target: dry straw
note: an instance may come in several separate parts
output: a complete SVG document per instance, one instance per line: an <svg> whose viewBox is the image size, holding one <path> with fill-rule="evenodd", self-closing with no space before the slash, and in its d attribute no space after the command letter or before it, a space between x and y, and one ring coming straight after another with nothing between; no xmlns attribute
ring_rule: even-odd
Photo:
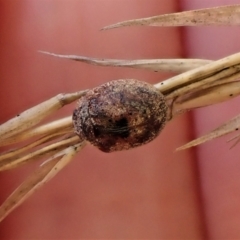
<svg viewBox="0 0 240 240"><path fill-rule="evenodd" d="M75 135L71 116L43 125L34 127L49 115L55 112L65 105L77 100L85 95L87 90L74 93L66 94L60 94L24 112L0 126L0 146L4 146L28 140L34 137L34 141L18 149L0 154L0 171L15 168L30 161L48 157L46 161L14 191L2 205L0 208L0 221L4 219L9 213L19 205L36 190L53 177L65 166L72 160L74 155L86 145L86 139L81 139ZM167 71L174 72L178 75L157 84L155 86L164 96L168 106L168 116L167 121L171 120L176 116L192 109L209 105L232 99L240 94L240 52L216 61L197 59L149 59L133 60L99 59L80 56L55 54L46 52L41 52L57 57L65 58L90 64L102 66L121 67L142 68L157 71ZM148 18L131 20L104 27L103 30L121 27L134 26L138 25L143 26L187 26L210 25L240 25L240 5L227 6L156 16ZM181 150L194 146L223 135L233 132L240 127L240 115L236 117L204 136L194 140L176 150ZM236 144L240 139L237 135L234 139Z"/></svg>

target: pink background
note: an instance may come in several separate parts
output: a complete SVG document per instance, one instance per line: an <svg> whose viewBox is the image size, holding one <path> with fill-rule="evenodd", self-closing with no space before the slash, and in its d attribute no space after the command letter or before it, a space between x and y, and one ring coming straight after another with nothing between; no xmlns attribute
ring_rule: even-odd
<svg viewBox="0 0 240 240"><path fill-rule="evenodd" d="M179 117L168 124L160 136L148 145L128 151L108 154L99 151L91 146L87 146L75 159L72 163L50 182L35 194L0 224L0 239L78 239L87 238L118 239L148 238L163 239L240 239L240 172L239 147L229 150L230 144L225 143L229 137L218 139L191 150L174 153L175 148L198 136L202 135L225 121L238 114L238 98L229 102L198 110ZM61 92L70 92L93 87L110 80L122 78L134 78L153 83L166 79L171 75L140 70L109 68L103 68L51 57L36 52L42 50L65 54L83 55L97 57L130 59L147 58L166 58L189 57L217 59L239 51L239 27L156 28L152 27L138 27L118 29L104 32L98 31L102 27L119 21L191 9L238 3L238 0L174 0L67 0L7 0L0 0L0 54L1 58L0 69L0 122L2 123L22 111ZM1 173L0 197L1 203L37 165L32 165ZM49 119L70 114L75 104L71 104Z"/></svg>

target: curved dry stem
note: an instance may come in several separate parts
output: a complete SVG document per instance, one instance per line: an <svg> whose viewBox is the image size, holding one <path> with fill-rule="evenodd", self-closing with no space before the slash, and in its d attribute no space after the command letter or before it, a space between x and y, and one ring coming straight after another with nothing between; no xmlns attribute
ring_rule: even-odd
<svg viewBox="0 0 240 240"><path fill-rule="evenodd" d="M20 142L30 138L35 137L46 135L51 135L55 136L57 132L58 135L62 135L69 132L73 132L72 116L68 116L68 117L63 118L40 126L26 131L19 134L13 136L4 140L4 141L0 143L0 146L3 146L11 144Z"/></svg>
<svg viewBox="0 0 240 240"><path fill-rule="evenodd" d="M57 138L59 138L64 133L60 132L60 133L58 132L53 134L45 136L31 143L24 146L18 147L20 148L13 149L9 151L1 153L0 158L0 162L4 160L9 160L14 159L18 157L18 158L22 156L21 154L25 152L34 148L35 147L40 146L40 145L56 139ZM65 133L64 134L65 136Z"/></svg>
<svg viewBox="0 0 240 240"><path fill-rule="evenodd" d="M190 86L190 84L200 81L201 81L206 78L213 76L215 74L219 73L224 70L233 66L238 65L240 64L240 53L236 53L236 54L231 55L203 66L196 69L191 70L185 73L180 74L174 77L168 79L155 85L155 87L159 89L164 95L167 95L171 93L176 90L186 86Z"/></svg>
<svg viewBox="0 0 240 240"><path fill-rule="evenodd" d="M205 89L194 92L192 94L185 96L177 98L174 102L174 107L179 110L189 110L195 108L204 107L206 106L215 104L229 100L235 97L240 95L240 82L238 81L236 82L232 82L219 85L215 86Z"/></svg>
<svg viewBox="0 0 240 240"><path fill-rule="evenodd" d="M47 146L37 150L29 153L23 156L22 155L18 155L18 152L9 158L3 159L0 163L0 171L8 170L14 168L18 167L23 164L27 163L27 162L39 159L56 153L67 147L71 146L79 142L80 140L78 136L74 136L60 141L56 143L51 144Z"/></svg>
<svg viewBox="0 0 240 240"><path fill-rule="evenodd" d="M56 111L65 105L70 103L78 99L86 93L86 91L79 91L81 92L77 92L68 94L60 94L27 110L1 125L0 126L0 142L4 141L4 140L22 132L36 125L37 124L47 116Z"/></svg>
<svg viewBox="0 0 240 240"><path fill-rule="evenodd" d="M177 89L168 94L167 94L166 98L169 99L171 99L188 93L197 89L202 89L205 85L205 88L208 88L210 84L219 80L220 79L224 79L235 74L236 73L238 73L240 69L240 65L238 65L228 68L225 69L219 72L214 73L210 76L195 82L185 86L179 89Z"/></svg>
<svg viewBox="0 0 240 240"><path fill-rule="evenodd" d="M238 115L226 123L225 123L208 134L205 135L186 144L176 149L177 151L180 150L186 149L191 147L196 146L205 142L213 139L227 134L234 131L238 131L239 130L240 122L240 115Z"/></svg>
<svg viewBox="0 0 240 240"><path fill-rule="evenodd" d="M38 52L60 58L64 58L76 61L84 62L85 63L100 66L121 67L125 67L141 69L145 69L157 72L161 71L179 73L185 72L192 69L205 65L213 61L209 60L201 59L149 59L131 60L109 59L92 58L83 56L71 55L64 55L52 53L44 51L40 51Z"/></svg>
<svg viewBox="0 0 240 240"><path fill-rule="evenodd" d="M10 213L31 195L38 189L51 179L66 166L70 163L76 153L80 151L85 145L85 142L82 142L69 147L51 157L44 165L42 165L25 180L6 200L0 207L0 222Z"/></svg>

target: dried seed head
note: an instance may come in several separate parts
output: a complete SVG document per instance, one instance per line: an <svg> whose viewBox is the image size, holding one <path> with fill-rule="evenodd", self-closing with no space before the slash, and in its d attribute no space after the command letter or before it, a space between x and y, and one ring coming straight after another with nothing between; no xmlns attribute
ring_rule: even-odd
<svg viewBox="0 0 240 240"><path fill-rule="evenodd" d="M80 99L78 106L73 113L73 124L75 129L75 133L82 139L85 139L98 148L103 151L106 152L125 150L142 145L152 140L157 136L164 126L167 120L167 111L168 107L164 97L155 87L147 83L135 80L127 79L129 80L117 80L106 83L87 92L85 96Z"/></svg>

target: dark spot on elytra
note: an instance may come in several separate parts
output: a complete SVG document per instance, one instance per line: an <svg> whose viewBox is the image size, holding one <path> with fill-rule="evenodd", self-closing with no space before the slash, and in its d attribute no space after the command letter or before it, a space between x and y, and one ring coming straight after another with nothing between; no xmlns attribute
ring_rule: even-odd
<svg viewBox="0 0 240 240"><path fill-rule="evenodd" d="M126 118L122 118L122 119L116 121L110 125L105 127L97 125L98 126L93 126L93 131L95 138L103 137L104 138L109 138L107 137L115 138L121 137L119 138L126 138L129 136L130 132L128 126L128 122ZM111 121L112 123L112 119L107 121Z"/></svg>
<svg viewBox="0 0 240 240"><path fill-rule="evenodd" d="M117 130L118 129L117 133L116 131L116 136L123 138L127 138L128 137L130 133L128 125L128 122L126 118L123 118L115 122L115 126Z"/></svg>
<svg viewBox="0 0 240 240"><path fill-rule="evenodd" d="M98 138L100 136L101 132L100 128L97 126L93 126L93 131L95 138Z"/></svg>

